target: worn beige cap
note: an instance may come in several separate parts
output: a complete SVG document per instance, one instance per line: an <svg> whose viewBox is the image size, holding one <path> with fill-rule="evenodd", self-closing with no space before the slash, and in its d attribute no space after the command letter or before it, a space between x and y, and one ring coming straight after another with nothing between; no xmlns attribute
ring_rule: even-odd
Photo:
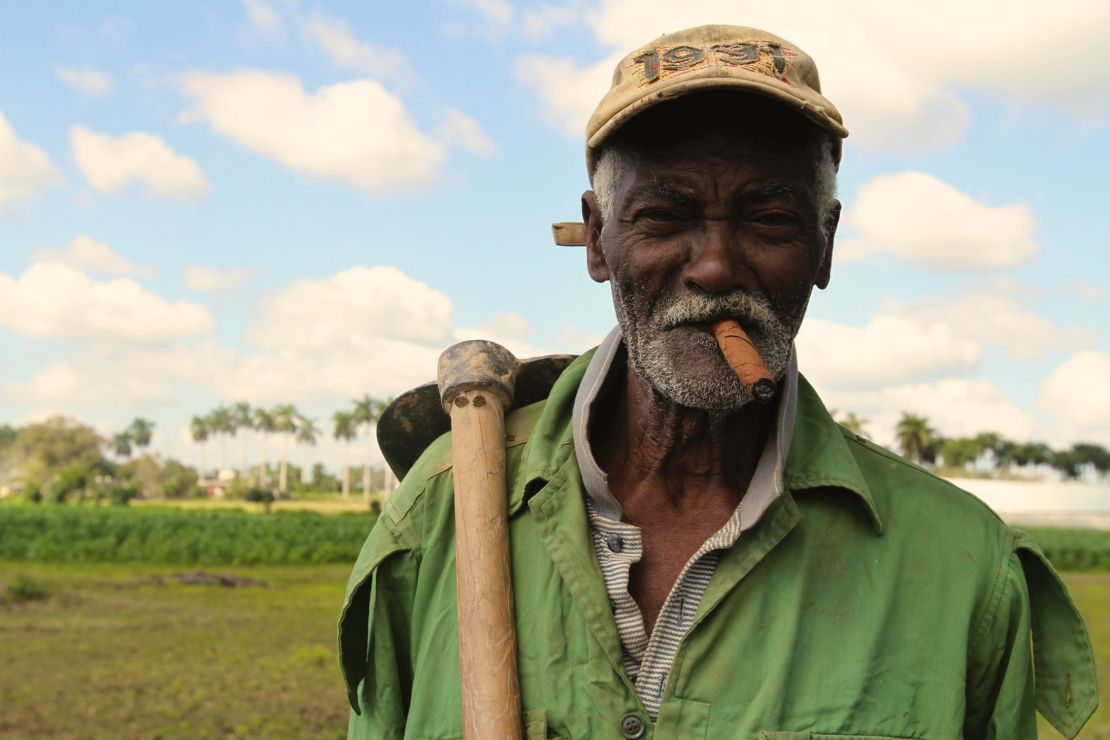
<svg viewBox="0 0 1110 740"><path fill-rule="evenodd" d="M590 118L586 130L586 156L588 172L592 175L599 149L609 136L630 119L653 105L697 91L729 89L765 95L798 110L817 125L833 134L835 162L840 160L840 139L848 135L840 113L821 93L818 72L813 59L795 45L773 34L754 28L726 25L707 25L663 35L624 57L615 68L611 87ZM585 230L582 224L569 222L553 225L553 235L557 244L570 246L585 244Z"/></svg>
<svg viewBox="0 0 1110 740"><path fill-rule="evenodd" d="M611 88L593 113L586 127L588 169L591 174L596 163L595 155L602 143L616 130L631 118L651 106L693 92L714 89L734 89L768 96L798 110L819 126L840 138L848 135L839 112L821 93L818 72L813 59L795 45L771 33L748 27L724 25L708 25L664 35L625 56L616 67Z"/></svg>

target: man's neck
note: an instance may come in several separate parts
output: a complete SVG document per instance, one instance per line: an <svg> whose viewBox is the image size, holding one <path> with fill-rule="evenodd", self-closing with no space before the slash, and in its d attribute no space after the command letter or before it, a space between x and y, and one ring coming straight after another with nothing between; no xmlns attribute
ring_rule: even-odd
<svg viewBox="0 0 1110 740"><path fill-rule="evenodd" d="M775 406L750 403L738 411L727 415L679 406L655 391L627 364L622 384L613 387L604 403L613 405L600 417L609 419L608 425L592 434L599 464L606 473L610 488L628 522L637 523L673 516L710 515L714 520L731 512L739 502L751 478L776 419Z"/></svg>

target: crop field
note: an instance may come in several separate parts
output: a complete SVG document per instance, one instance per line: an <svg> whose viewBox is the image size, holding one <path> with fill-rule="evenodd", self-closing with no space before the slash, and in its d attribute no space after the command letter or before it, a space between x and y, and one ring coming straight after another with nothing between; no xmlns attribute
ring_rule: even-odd
<svg viewBox="0 0 1110 740"><path fill-rule="evenodd" d="M278 512L267 515L253 514L237 509L187 510L165 507L25 506L0 505L0 560L51 562L123 562L201 564L283 564L341 562L352 563L375 519L371 514L340 514L328 516L309 511Z"/></svg>

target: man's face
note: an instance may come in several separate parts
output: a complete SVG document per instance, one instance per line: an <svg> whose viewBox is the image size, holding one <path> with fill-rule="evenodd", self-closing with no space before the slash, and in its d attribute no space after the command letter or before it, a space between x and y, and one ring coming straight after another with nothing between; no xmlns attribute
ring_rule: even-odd
<svg viewBox="0 0 1110 740"><path fill-rule="evenodd" d="M735 411L751 400L725 361L709 329L710 322L727 317L736 318L755 343L775 378L782 377L813 286L826 287L835 221L823 236L815 196L816 146L811 137L799 137L796 126L752 125L729 109L710 116L696 107L673 105L663 114L639 123L626 143L635 155L614 190L611 218L603 220L592 198L585 198L590 273L594 279L611 281L615 307L634 370L656 390L680 405L718 412Z"/></svg>

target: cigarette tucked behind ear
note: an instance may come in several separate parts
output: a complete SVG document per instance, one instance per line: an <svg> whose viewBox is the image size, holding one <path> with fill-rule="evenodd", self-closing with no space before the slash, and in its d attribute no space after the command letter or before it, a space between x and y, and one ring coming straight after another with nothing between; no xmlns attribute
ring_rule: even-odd
<svg viewBox="0 0 1110 740"><path fill-rule="evenodd" d="M762 358L752 341L735 320L727 319L712 324L712 330L725 359L744 387L753 398L762 403L766 403L775 395L776 385Z"/></svg>

